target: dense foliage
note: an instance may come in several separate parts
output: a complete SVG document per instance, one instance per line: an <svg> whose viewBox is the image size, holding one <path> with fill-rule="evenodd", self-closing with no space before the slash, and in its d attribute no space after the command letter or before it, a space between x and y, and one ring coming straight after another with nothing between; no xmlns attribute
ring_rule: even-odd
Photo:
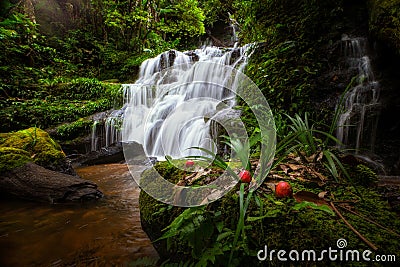
<svg viewBox="0 0 400 267"><path fill-rule="evenodd" d="M174 1L136 1L101 0L92 2L81 13L87 14L76 23L78 26L67 31L61 31L56 35L44 35L45 25L39 25L35 22L34 15L21 3L14 5L9 1L2 1L2 12L0 18L0 91L0 109L1 131L16 130L36 125L45 128L65 122L70 122L97 112L106 110L121 104L121 95L118 85L113 83L121 81L131 81L135 79L140 65L144 60L168 49L191 46L198 36L205 33L204 15L196 0ZM109 80L102 83L98 80Z"/></svg>
<svg viewBox="0 0 400 267"><path fill-rule="evenodd" d="M392 228L398 228L400 224L374 190L366 188L376 177L370 169L360 163L347 169L337 150L330 145L336 140L332 135L336 118L318 106L319 96L326 95L326 87L338 77L329 74L337 59L330 53L337 41L357 23L370 27L370 33L398 53L399 49L399 0L368 0L369 15L365 1L322 0L205 0L84 0L80 12L72 25L52 34L35 21L35 15L20 1L3 0L0 4L0 120L1 132L20 130L13 133L0 135L0 171L6 171L30 161L45 165L54 165L65 156L58 145L43 131L33 126L44 129L55 126L56 137L63 141L74 139L91 127L92 120L84 117L122 105L120 83L133 81L136 77L141 63L148 58L168 49L190 49L196 47L217 28L226 29L229 23L238 29L241 44L257 42L257 47L247 65L246 73L258 86L267 99L275 115L279 139L276 164L281 160L302 159L306 177L294 178L284 169L279 170L278 176L290 181L295 191L309 190L315 193L332 191L332 200L352 202L357 211L386 223ZM243 184L238 194L234 191L220 201L204 207L181 210L158 202L143 192L140 200L143 222L154 225L150 236L154 241L167 232L165 243L155 242L168 255L166 242L173 253L172 260L178 262L183 259L198 262L204 266L208 264L223 265L229 262L235 265L257 263L255 253L267 243L275 248L311 248L322 249L334 245L337 239L345 237L358 248L367 248L335 216L329 208L310 207L292 199L276 200L265 186L253 196L245 194ZM388 232L380 233L355 215L351 219L382 248L391 253L398 253L398 241ZM239 101L243 120L250 134L258 132L257 123L249 107ZM161 162L156 168L173 182L185 174ZM321 185L308 177L317 172L330 181ZM323 119L321 124L313 124L307 115L294 115L307 112L315 119ZM347 87L334 87L331 91L335 98ZM244 212L243 203L245 196L248 213ZM350 80L343 79L342 83L348 84Z"/></svg>
<svg viewBox="0 0 400 267"><path fill-rule="evenodd" d="M259 86L274 112L278 126L278 130L286 124L283 113L289 114L302 113L310 110L314 118L319 115L313 108L318 96L329 81L324 81L324 85L318 82L329 70L327 47L340 38L341 20L337 19L344 14L342 1L333 0L329 1L312 1L304 0L295 2L289 1L239 1L235 2L237 20L241 27L241 36L244 42L261 42L261 46L250 59L246 74Z"/></svg>
<svg viewBox="0 0 400 267"><path fill-rule="evenodd" d="M53 85L43 84L23 90L17 97L11 97L2 101L3 106L0 112L0 116L2 123L2 131L8 131L34 126L45 128L65 122L71 122L90 115L100 111L107 110L116 106L121 102L116 99L120 98L120 85L101 82L96 79L81 78L75 79L65 83L58 83Z"/></svg>
<svg viewBox="0 0 400 267"><path fill-rule="evenodd" d="M32 15L20 5L14 6L8 1L3 2L4 9L0 22L0 48L3 52L0 56L1 61L0 72L1 105L5 108L2 117L7 125L4 130L18 129L34 125L34 119L28 119L20 125L11 126L10 117L15 121L20 120L24 109L18 107L38 105L43 107L43 91L47 95L52 95L58 86L65 88L74 78L82 77L125 82L135 80L140 65L144 60L168 49L188 49L199 45L199 37L203 38L220 24L226 25L231 24L237 28L241 43L260 42L259 48L249 62L246 73L259 87L265 95L275 114L279 124L285 125L284 112L293 115L297 112L311 111L314 101L321 93L328 82L321 79L329 70L332 59L326 53L327 47L339 39L349 21L349 16L345 14L347 7L341 0L318 1L304 0L294 2L290 1L267 0L259 1L248 0L244 1L234 0L225 1L215 0L200 1L192 0L171 1L165 0L134 1L130 0L94 0L80 10L81 18L73 23L78 25L57 35L43 35L45 25L38 25L32 19ZM65 111L66 116L51 120L47 123L39 123L45 127L65 121L71 121L90 113L111 108L110 104L96 96L88 95L86 101L98 102L89 106L89 111L77 112L83 105L68 101L82 100L71 86L71 93L61 105L77 107L73 111L77 116L71 118L69 110ZM62 111L55 107L42 109L44 113ZM253 120L244 107L244 118L248 117L248 126ZM49 120L38 115L36 121ZM380 9L376 9L371 18L378 15ZM8 109L16 110L16 118ZM311 112L318 118L319 112ZM379 6L388 6L383 3Z"/></svg>
<svg viewBox="0 0 400 267"><path fill-rule="evenodd" d="M318 97L335 77L327 75L338 60L328 53L341 38L342 33L352 33L350 28L367 17L367 12L353 12L359 10L365 11L365 3L357 3L359 9L354 9L352 5L339 0L319 1L306 0L296 1L268 0L250 1L229 1L230 19L239 24L241 41L245 43L258 42L258 48L250 59L246 72L262 91L275 113L279 138L276 159L286 161L292 157L303 160L309 171L289 180L296 193L303 190L317 194L323 192L332 193L332 201L347 201L355 197L361 200L350 207L360 214L365 214L389 225L394 222L399 223L395 213L388 211L387 203L370 186L376 177L370 169L361 164L347 166L337 150L331 146L337 141L332 135L336 119L333 110L315 110ZM144 225L164 258L188 266L222 266L261 265L256 257L257 251L265 246L290 250L316 248L321 250L343 237L356 247L367 248L338 218L331 207L315 205L293 199L277 200L264 183L257 191L253 200L251 190L243 194L243 184L221 200L204 207L194 207L184 210L165 205L153 199L145 193L141 193L141 208ZM380 230L373 226L362 234L377 243L383 251L395 252L398 241L392 236L383 237ZM161 163L155 167L162 176L175 183L186 174L179 173L166 163ZM257 123L245 103L241 103L244 121L250 134L257 130ZM330 182L307 182L315 173L310 170L316 166ZM323 114L329 114L328 119L318 124L311 124L306 116L295 115L311 111L314 118L321 118ZM358 229L367 230L366 220L347 215ZM269 176L269 183L275 177L287 180L288 169L276 169L278 176ZM343 93L345 86L336 88L336 95ZM276 260L265 264L276 265L282 264ZM336 265L327 260L324 265ZM351 79L341 81L349 85ZM146 180L148 172L141 177ZM241 212L247 209L246 216ZM239 231L240 238L235 237Z"/></svg>
<svg viewBox="0 0 400 267"><path fill-rule="evenodd" d="M161 203L142 191L140 196L141 214L143 227L152 239L166 265L176 263L186 266L240 266L247 265L254 266L275 265L279 266L283 263L275 257L264 262L257 261L257 252L267 244L269 252L273 249L290 251L294 249L300 251L312 249L319 252L330 247L334 248L338 239L343 238L347 240L349 248L362 251L370 248L345 225L329 205L330 201L335 202L347 220L369 240L380 248L375 253L399 255L397 249L399 243L398 234L392 231L397 231L400 221L397 215L389 210L387 204L373 188L362 186L356 188L346 183L325 183L321 186L307 179L288 179L295 193L316 196L316 199L308 198L304 201L299 201L293 198L278 199L265 184L255 192L250 201L246 202L246 213L241 215L242 205L251 193L242 191L243 184L219 200L206 206L194 207L183 209ZM154 167L164 177L175 183L184 173L167 162L161 162ZM368 168L361 165L353 170L355 177L362 177ZM235 240L235 235L239 226L238 220L242 215L244 220L239 239ZM331 261L326 257L321 261L326 266L337 266L337 262ZM318 193L331 194L332 199L318 199ZM308 266L312 261L308 260L292 263L301 266ZM151 169L142 174L143 179L151 178ZM366 264L354 261L354 266L363 266ZM288 177L281 171L282 177ZM378 227L374 222L382 224ZM388 227L382 229L381 225ZM366 217L373 219L368 221Z"/></svg>
<svg viewBox="0 0 400 267"><path fill-rule="evenodd" d="M369 21L371 32L372 34L389 48L399 55L400 55L400 0L370 0L369 3L371 11Z"/></svg>

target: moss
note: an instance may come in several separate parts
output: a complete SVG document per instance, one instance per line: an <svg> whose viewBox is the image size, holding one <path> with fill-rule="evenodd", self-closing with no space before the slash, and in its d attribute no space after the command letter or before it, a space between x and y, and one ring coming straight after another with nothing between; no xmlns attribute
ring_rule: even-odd
<svg viewBox="0 0 400 267"><path fill-rule="evenodd" d="M164 228L172 222L183 210L182 208L173 207L173 206L165 204L155 199L143 190L141 190L139 200L142 227L153 241L160 237ZM177 183L182 176L183 171L166 162L158 162L154 167L154 168L144 171L141 177L141 184L145 184L147 188L151 186L151 190L166 190L162 186L154 182L153 183L153 178L157 173L164 177L168 177L168 180L173 183ZM160 254L166 255L170 254L167 250L166 242L154 242L154 245ZM154 222L158 222L155 225Z"/></svg>
<svg viewBox="0 0 400 267"><path fill-rule="evenodd" d="M58 82L48 81L42 86L30 87L23 91L25 95L19 96L20 99L9 98L3 101L3 106L0 110L0 122L1 128L5 131L19 130L30 127L35 125L44 129L67 122L73 122L97 112L105 111L114 108L119 108L122 104L122 94L120 84L107 83L99 81L95 79L80 78L67 82Z"/></svg>
<svg viewBox="0 0 400 267"><path fill-rule="evenodd" d="M166 188L163 184L158 182L156 179L160 174L163 177L169 177L169 182L176 184L179 180L181 176L182 178L183 171L166 162L159 162L152 168L147 170L142 174L140 182L141 187L148 191L157 192L163 192L159 195L166 195L168 196L173 194L172 189L170 189L170 192L166 192Z"/></svg>
<svg viewBox="0 0 400 267"><path fill-rule="evenodd" d="M382 43L385 44L393 50L400 56L400 0L370 0L369 2L370 16L369 21L370 31L372 35Z"/></svg>
<svg viewBox="0 0 400 267"><path fill-rule="evenodd" d="M302 250L313 249L318 252L331 247L336 250L336 241L341 238L347 239L347 248L361 251L370 249L338 216L317 209L305 208L298 210L294 208L298 203L294 198L279 199L264 190L256 190L260 202L251 201L246 217L264 217L261 219L252 221L246 220L246 233L245 244L239 248L238 260L242 264L254 266L260 265L256 256L257 251L267 245L269 250L275 249L277 251L281 249L288 251L293 249ZM400 241L395 235L369 222L365 219L349 212L340 206L348 208L392 230L400 229L400 219L396 213L391 210L388 204L377 191L374 187L346 184L328 183L322 186L312 183L290 180L294 193L304 190L316 193L327 190L330 199L337 201L346 201L346 204L337 203L336 206L346 219L364 236L380 249L371 255L371 259L375 254L393 254L399 259L400 255L398 249ZM145 223L144 229L153 241L163 234L163 230L185 209L168 206L159 202L142 191L140 197L140 207L142 219ZM234 233L239 217L239 207L238 186L221 199L208 205L204 214L205 219L217 212L222 212L218 217L213 218L214 222L222 219L223 227ZM170 239L172 251L166 252L166 241L157 242L156 249L162 248L161 256L172 261L179 261L183 259L194 260L191 249L183 239ZM158 167L165 174L170 174L175 177L163 176L174 181L179 180L179 173L166 163L159 163ZM231 244L232 240L228 239L216 241L220 232L214 229L213 235L208 242L203 243L206 248L212 249L216 242ZM367 177L367 181L375 177L374 173L362 164L354 169L359 176ZM225 262L228 253L216 256L216 262ZM331 266L340 266L340 262L335 263L326 259L323 264ZM275 257L274 261L268 263L272 265L282 265ZM363 263L351 262L357 266L363 266Z"/></svg>
<svg viewBox="0 0 400 267"><path fill-rule="evenodd" d="M20 149L9 147L0 147L0 172L3 172L8 171L21 166L30 161L31 161L30 155L27 151Z"/></svg>
<svg viewBox="0 0 400 267"><path fill-rule="evenodd" d="M72 140L88 133L89 129L91 128L93 124L93 120L89 120L81 118L75 122L63 124L57 127L56 130L57 135L57 139L64 140Z"/></svg>
<svg viewBox="0 0 400 267"><path fill-rule="evenodd" d="M24 155L20 160L26 159L25 156L29 156L29 160L34 162L37 164L47 168L54 169L58 166L62 166L65 162L65 155L61 148L48 134L48 133L38 128L32 128L0 135L0 148L6 149L18 149L15 151L24 151L27 153L8 153L8 157L12 157L9 155ZM9 163L4 159L1 163L6 165ZM21 156L12 156L19 159ZM12 167L11 163L10 167Z"/></svg>
<svg viewBox="0 0 400 267"><path fill-rule="evenodd" d="M166 190L161 186L153 182L154 175L160 175L163 177L169 177L168 181L175 183L179 180L182 175L181 170L178 169L166 162L158 162L154 167L143 172L140 180L141 184L147 187L151 187L151 190ZM165 209L169 206L156 200L150 196L142 190L140 200L141 212L143 215L141 219L147 221L151 221L155 219L155 218L160 219L159 216L160 215L159 211Z"/></svg>
<svg viewBox="0 0 400 267"><path fill-rule="evenodd" d="M139 201L141 222L142 227L152 241L154 246L157 250L159 254L164 256L171 254L167 249L167 243L162 241L154 242L157 239L162 236L164 228L170 224L183 210L180 208L174 207L160 202L155 199L149 195L143 190L140 191Z"/></svg>
<svg viewBox="0 0 400 267"><path fill-rule="evenodd" d="M152 168L147 170L142 173L140 182L147 187L152 186L151 190L163 190L166 188L163 188L157 184L152 182L154 180L153 177L158 174L164 177L168 177L168 180L173 183L177 183L182 176L183 171L166 162L159 162ZM154 215L157 215L159 210L167 207L168 205L162 203L154 199L142 190L141 193L141 211L143 215L142 219L148 221L152 220Z"/></svg>
<svg viewBox="0 0 400 267"><path fill-rule="evenodd" d="M368 167L362 164L358 164L354 169L350 169L350 172L353 174L350 176L354 177L354 182L356 182L358 184L366 186L372 185L373 183L377 181L377 174Z"/></svg>

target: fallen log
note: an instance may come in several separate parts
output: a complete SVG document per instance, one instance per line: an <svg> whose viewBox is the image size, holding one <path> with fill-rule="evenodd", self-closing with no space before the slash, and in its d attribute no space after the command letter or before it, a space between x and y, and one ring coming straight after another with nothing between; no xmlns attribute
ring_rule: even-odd
<svg viewBox="0 0 400 267"><path fill-rule="evenodd" d="M97 189L97 185L91 181L85 180L77 176L70 175L49 170L34 163L29 162L21 166L0 174L0 193L2 197L7 196L23 199L41 202L59 203L70 202L79 202L98 199L102 197L103 193Z"/></svg>

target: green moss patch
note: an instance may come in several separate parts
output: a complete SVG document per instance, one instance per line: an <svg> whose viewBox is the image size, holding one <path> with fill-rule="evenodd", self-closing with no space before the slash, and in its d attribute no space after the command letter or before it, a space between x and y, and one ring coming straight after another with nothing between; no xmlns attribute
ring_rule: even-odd
<svg viewBox="0 0 400 267"><path fill-rule="evenodd" d="M24 129L35 125L44 129L67 122L74 122L79 121L82 117L86 117L98 112L105 111L122 105L122 94L120 84L102 82L96 79L83 78L79 78L66 82L62 82L50 80L42 81L43 85L25 89L17 98L8 98L0 103L4 106L0 111L1 128L5 131L10 131ZM67 136L69 129L62 129L59 131Z"/></svg>
<svg viewBox="0 0 400 267"><path fill-rule="evenodd" d="M20 149L9 147L0 147L0 172L8 171L21 166L30 161L31 161L30 155L27 151Z"/></svg>
<svg viewBox="0 0 400 267"><path fill-rule="evenodd" d="M33 127L28 129L17 131L18 132L4 133L0 134L1 163L3 170L8 170L21 165L26 162L30 161L47 168L53 169L64 164L65 162L65 155L61 148L48 134L48 133L38 128Z"/></svg>
<svg viewBox="0 0 400 267"><path fill-rule="evenodd" d="M400 0L370 0L370 19L369 23L370 27L370 32L379 40L383 43L387 45L395 51L400 56Z"/></svg>
<svg viewBox="0 0 400 267"><path fill-rule="evenodd" d="M93 126L93 120L89 119L84 119L82 118L78 120L71 123L69 123L63 124L57 127L56 130L57 139L62 140L72 140L79 137L87 134L92 126Z"/></svg>

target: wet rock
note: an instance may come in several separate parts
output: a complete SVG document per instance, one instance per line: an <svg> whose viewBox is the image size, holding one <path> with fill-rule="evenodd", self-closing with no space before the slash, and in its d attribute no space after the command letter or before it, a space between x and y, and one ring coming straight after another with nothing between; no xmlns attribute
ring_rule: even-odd
<svg viewBox="0 0 400 267"><path fill-rule="evenodd" d="M378 178L378 186L382 195L388 202L392 208L394 210L400 214L400 176L393 176L379 175Z"/></svg>
<svg viewBox="0 0 400 267"><path fill-rule="evenodd" d="M92 151L84 155L80 155L80 156L74 159L72 159L72 163L75 165L91 165L104 164L117 163L124 162L125 160L123 152L123 148L121 145L117 144L109 147L103 148L98 151Z"/></svg>
<svg viewBox="0 0 400 267"><path fill-rule="evenodd" d="M70 123L65 123L46 130L52 138L56 140L61 146L64 152L68 155L74 155L78 156L87 153L91 151L100 149L106 145L106 121L115 110L111 109L103 112L99 112L94 114ZM64 130L68 127L68 131ZM82 122L79 125L78 122Z"/></svg>
<svg viewBox="0 0 400 267"><path fill-rule="evenodd" d="M166 52L162 54L161 53L160 67L161 69L165 69L170 67L173 66L176 56L176 52L173 50L171 50Z"/></svg>
<svg viewBox="0 0 400 267"><path fill-rule="evenodd" d="M186 54L186 55L190 57L191 61L195 62L199 61L199 56L193 51L188 51L184 53Z"/></svg>
<svg viewBox="0 0 400 267"><path fill-rule="evenodd" d="M222 136L228 135L227 130L228 128L231 133L234 132L240 135L240 131L242 136L246 136L244 132L241 133L240 123L241 123L240 119L241 111L239 110L227 109L223 109L211 116L210 130L210 134L213 139L216 140L217 148L217 154L223 157L226 155L230 154L230 148L222 141L225 141Z"/></svg>
<svg viewBox="0 0 400 267"><path fill-rule="evenodd" d="M97 185L92 182L83 179L79 177L65 174L46 169L38 165L31 162L29 162L21 166L0 174L0 192L2 196L7 196L34 201L55 203L70 202L78 202L90 200L95 200L103 197L103 193L97 189Z"/></svg>

